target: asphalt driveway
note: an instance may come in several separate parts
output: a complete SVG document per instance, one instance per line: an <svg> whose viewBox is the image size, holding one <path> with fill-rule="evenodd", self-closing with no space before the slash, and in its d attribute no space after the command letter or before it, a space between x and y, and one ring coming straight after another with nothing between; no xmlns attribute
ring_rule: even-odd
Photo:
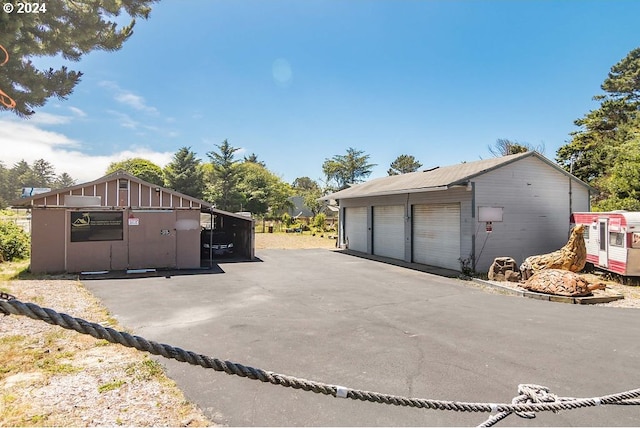
<svg viewBox="0 0 640 428"><path fill-rule="evenodd" d="M260 262L220 264L222 273L134 279L87 280L83 283L105 304L122 325L145 338L214 357L288 375L354 388L412 397L475 402L510 402L521 383L533 383L546 386L559 396L594 397L640 387L640 310L563 304L487 293L464 281L449 279L326 250L259 250ZM481 424L489 415L413 409L340 399L267 384L159 358L190 401L199 405L214 422L235 426L465 426ZM639 426L640 406L603 406L596 408L541 414L531 422L512 415L500 426Z"/></svg>

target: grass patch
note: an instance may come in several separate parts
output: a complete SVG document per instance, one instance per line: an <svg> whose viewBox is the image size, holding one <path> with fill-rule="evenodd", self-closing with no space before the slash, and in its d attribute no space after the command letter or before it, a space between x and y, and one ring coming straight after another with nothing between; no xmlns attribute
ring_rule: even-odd
<svg viewBox="0 0 640 428"><path fill-rule="evenodd" d="M42 373L46 376L75 373L81 370L66 362L76 353L72 350L67 350L57 344L65 337L63 331L54 331L49 333L45 333L44 337L36 338L18 335L0 336L0 380L18 373L27 373L37 371Z"/></svg>
<svg viewBox="0 0 640 428"><path fill-rule="evenodd" d="M114 390L118 389L127 382L124 382L126 381L119 379L121 380L114 380L98 386L98 389L99 393L103 393Z"/></svg>
<svg viewBox="0 0 640 428"><path fill-rule="evenodd" d="M24 274L29 270L30 259L24 259L8 262L4 262L0 263L0 281L8 281L18 279L19 276Z"/></svg>
<svg viewBox="0 0 640 428"><path fill-rule="evenodd" d="M147 358L143 361L130 364L126 367L125 372L127 375L133 377L137 381L148 381L153 379L161 381L165 378L164 370L161 364L154 360Z"/></svg>

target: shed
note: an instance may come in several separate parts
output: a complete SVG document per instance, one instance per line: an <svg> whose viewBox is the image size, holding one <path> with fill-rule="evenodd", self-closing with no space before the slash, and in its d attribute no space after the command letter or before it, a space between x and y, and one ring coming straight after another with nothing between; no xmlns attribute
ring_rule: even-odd
<svg viewBox="0 0 640 428"><path fill-rule="evenodd" d="M212 220L217 217L229 219L225 223L232 234L237 255L247 259L254 259L254 224L251 218L215 209L210 203L142 180L123 171L119 171L90 182L31 196L14 201L13 206L31 209L31 271L37 273L98 271L158 268L171 269L187 269L198 268L202 265L201 233L203 224L223 224ZM201 213L206 213L210 221L201 222Z"/></svg>
<svg viewBox="0 0 640 428"><path fill-rule="evenodd" d="M356 252L460 271L464 265L480 272L488 270L495 257L510 256L521 262L530 255L546 253L560 248L566 241L570 228L570 216L573 211L589 211L591 187L537 152L531 151L523 153L374 179L325 196L324 200L336 200L340 208L339 242L342 247Z"/></svg>

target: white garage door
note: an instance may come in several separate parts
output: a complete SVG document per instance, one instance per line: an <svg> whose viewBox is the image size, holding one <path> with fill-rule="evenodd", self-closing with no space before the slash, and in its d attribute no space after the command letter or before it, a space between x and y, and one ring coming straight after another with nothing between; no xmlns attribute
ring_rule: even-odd
<svg viewBox="0 0 640 428"><path fill-rule="evenodd" d="M404 260L404 206L399 205L395 206L377 206L373 207L373 254L396 259Z"/></svg>
<svg viewBox="0 0 640 428"><path fill-rule="evenodd" d="M349 249L366 253L367 251L367 207L349 207L345 209L345 239L348 243L348 247Z"/></svg>
<svg viewBox="0 0 640 428"><path fill-rule="evenodd" d="M434 204L430 205L413 205L413 262L452 269L460 270L460 217L460 204Z"/></svg>

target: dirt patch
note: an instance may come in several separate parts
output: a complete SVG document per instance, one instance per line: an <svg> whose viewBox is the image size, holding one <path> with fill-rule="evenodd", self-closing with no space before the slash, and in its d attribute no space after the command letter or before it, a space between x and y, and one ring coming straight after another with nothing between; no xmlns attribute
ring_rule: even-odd
<svg viewBox="0 0 640 428"><path fill-rule="evenodd" d="M298 233L255 233L255 249L306 249L315 248L336 249L336 238L329 238L330 234L325 234L323 237L317 234L314 236L309 232L303 232L302 234Z"/></svg>
<svg viewBox="0 0 640 428"><path fill-rule="evenodd" d="M162 366L143 353L22 316L0 316L0 420L3 426L207 426L213 425L198 408L187 402L173 381L166 377ZM122 330L93 296L77 280L6 280L0 283L0 288L12 294L25 303L29 302L109 327Z"/></svg>

